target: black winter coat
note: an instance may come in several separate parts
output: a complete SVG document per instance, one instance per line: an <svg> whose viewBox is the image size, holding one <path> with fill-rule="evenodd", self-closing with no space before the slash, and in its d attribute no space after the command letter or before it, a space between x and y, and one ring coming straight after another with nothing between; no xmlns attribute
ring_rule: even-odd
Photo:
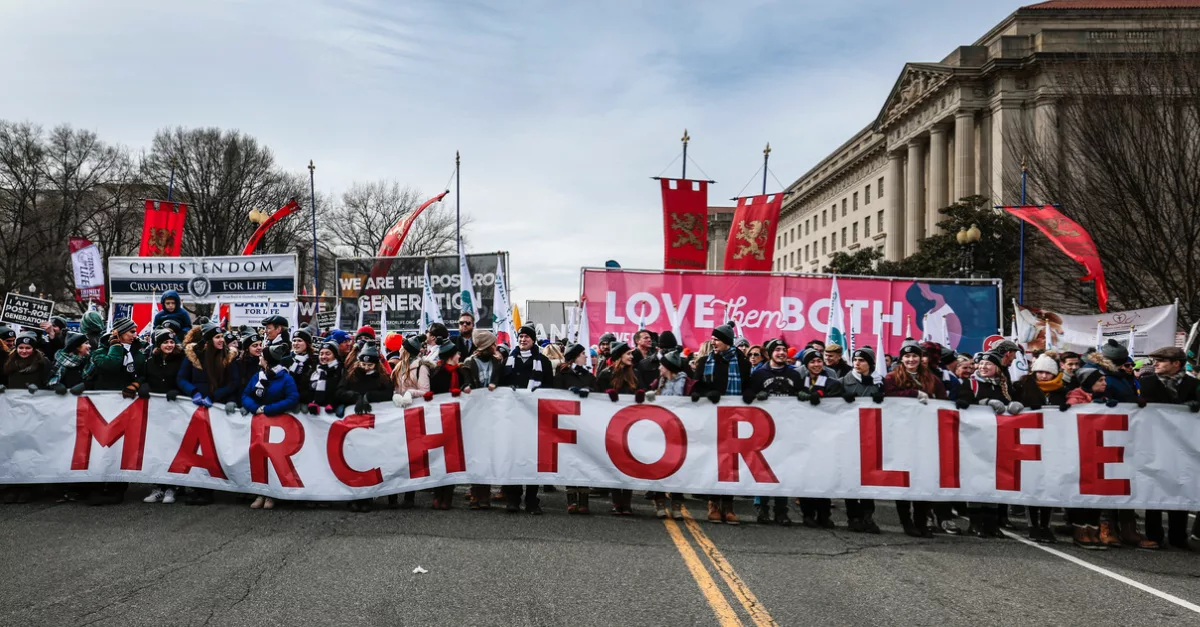
<svg viewBox="0 0 1200 627"><path fill-rule="evenodd" d="M316 355L310 353L307 359L302 363L294 359L294 352L292 362L287 364L287 368L293 379L297 388L301 404L307 404L312 401L311 378L312 374L315 370L318 359Z"/></svg>
<svg viewBox="0 0 1200 627"><path fill-rule="evenodd" d="M1200 401L1200 380L1185 374L1176 388L1176 392L1172 394L1165 384L1154 373L1140 377L1139 382L1142 398L1149 403L1183 404L1192 401Z"/></svg>
<svg viewBox="0 0 1200 627"><path fill-rule="evenodd" d="M531 350L532 354L529 359L523 360L518 357L520 350L515 350L510 354L505 366L505 371L502 385L515 387L519 389L529 389L530 380L539 381L539 387L554 388L554 373L550 360L541 354L537 346L533 346ZM534 367L534 362L540 362L540 371Z"/></svg>
<svg viewBox="0 0 1200 627"><path fill-rule="evenodd" d="M178 374L183 362L184 357L181 351L177 350L169 354L155 352L151 354L147 361L146 368L146 382L149 386L150 392L163 394L172 389L179 389L177 384Z"/></svg>
<svg viewBox="0 0 1200 627"><path fill-rule="evenodd" d="M497 355L493 355L490 360L491 368L489 380L485 381L481 380L481 376L478 364L479 356L476 355L464 360L461 366L463 374L467 377L467 385L474 389L481 388L485 388L489 385L493 384L499 386L503 384L505 369L504 361Z"/></svg>
<svg viewBox="0 0 1200 627"><path fill-rule="evenodd" d="M715 391L722 395L728 395L729 362L720 354L715 352L707 355L698 362L694 371L696 383L693 389L693 394L707 395L711 391ZM742 382L743 392L747 390L751 382L750 365L746 356L735 348L733 353ZM706 365L710 360L714 363L713 372L709 377L705 375Z"/></svg>
<svg viewBox="0 0 1200 627"><path fill-rule="evenodd" d="M340 402L347 405L356 403L360 395L365 395L368 402L374 403L391 400L394 390L390 378L385 375L380 367L376 368L374 375L368 376L357 365L348 370L338 389L337 395Z"/></svg>
<svg viewBox="0 0 1200 627"><path fill-rule="evenodd" d="M44 389L49 378L51 365L48 359L39 351L35 350L29 357L23 360L18 357L15 351L11 353L3 368L4 373L8 381L6 385L14 389L25 388L32 384Z"/></svg>
<svg viewBox="0 0 1200 627"><path fill-rule="evenodd" d="M1023 377L1018 384L1014 399L1026 407L1036 409L1047 407L1056 407L1066 404L1068 390L1065 385L1047 394L1038 387L1035 375L1030 374Z"/></svg>
<svg viewBox="0 0 1200 627"><path fill-rule="evenodd" d="M584 366L572 366L568 365L560 368L558 373L555 378L555 387L559 389L564 389L579 388L591 390L596 385L596 376Z"/></svg>
<svg viewBox="0 0 1200 627"><path fill-rule="evenodd" d="M998 385L971 377L960 385L957 399L971 405L984 403L990 400L998 400L1006 404L1016 400L1014 392L1010 387L1007 391ZM1008 379L1002 379L1006 384Z"/></svg>
<svg viewBox="0 0 1200 627"><path fill-rule="evenodd" d="M803 375L793 368L789 366L776 370L768 366L764 366L752 372L750 390L754 395L764 391L773 396L794 396L803 386Z"/></svg>
<svg viewBox="0 0 1200 627"><path fill-rule="evenodd" d="M322 407L337 404L337 393L344 375L344 369L336 359L330 365L324 365L318 364L310 376L308 383L308 388L310 392L310 398L303 403L313 402Z"/></svg>
<svg viewBox="0 0 1200 627"><path fill-rule="evenodd" d="M638 387L630 387L627 382L617 385L614 379L614 372L611 367L603 369L596 378L593 389L598 392L606 392L610 389L614 389L619 394L635 394L640 387L640 379L638 382ZM637 375L635 366L634 371L635 379Z"/></svg>

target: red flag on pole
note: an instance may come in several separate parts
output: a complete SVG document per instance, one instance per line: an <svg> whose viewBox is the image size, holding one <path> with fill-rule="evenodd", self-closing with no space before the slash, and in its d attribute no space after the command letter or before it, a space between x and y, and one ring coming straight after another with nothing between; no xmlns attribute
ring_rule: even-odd
<svg viewBox="0 0 1200 627"><path fill-rule="evenodd" d="M1104 272L1097 248L1089 233L1076 222L1065 216L1052 205L1036 206L1004 207L1009 213L1038 228L1065 254L1085 267L1088 273L1079 280L1085 281L1090 280L1095 281L1099 310L1106 313L1108 296Z"/></svg>
<svg viewBox="0 0 1200 627"><path fill-rule="evenodd" d="M660 178L663 207L664 237L664 269L705 270L707 263L708 244L707 237L707 181Z"/></svg>
<svg viewBox="0 0 1200 627"><path fill-rule="evenodd" d="M776 232L783 199L782 193L739 198L733 219L725 251L724 269L728 271L772 271L773 257Z"/></svg>
<svg viewBox="0 0 1200 627"><path fill-rule="evenodd" d="M292 198L289 202L272 214L264 221L260 225L250 239L243 250L242 255L249 255L253 253L261 239L274 224L298 209L298 202Z"/></svg>
<svg viewBox="0 0 1200 627"><path fill-rule="evenodd" d="M145 205L144 223L139 256L180 256L182 240L187 210L187 204L146 199Z"/></svg>
<svg viewBox="0 0 1200 627"><path fill-rule="evenodd" d="M433 203L441 201L450 191L446 191L428 200L414 210L400 219L387 233L376 256L381 257L393 257L398 254L407 235L412 225L422 212Z"/></svg>

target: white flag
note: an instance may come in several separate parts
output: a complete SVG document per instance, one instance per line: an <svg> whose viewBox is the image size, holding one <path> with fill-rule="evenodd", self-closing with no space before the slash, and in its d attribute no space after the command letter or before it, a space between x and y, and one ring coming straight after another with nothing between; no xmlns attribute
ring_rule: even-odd
<svg viewBox="0 0 1200 627"><path fill-rule="evenodd" d="M877 333L878 346L875 350L876 354L876 359L874 375L876 385L882 385L883 379L887 376L886 357L886 353L883 348L884 339L881 333Z"/></svg>
<svg viewBox="0 0 1200 627"><path fill-rule="evenodd" d="M567 310L566 320L567 319L566 343L568 348L575 343L579 343L578 334L578 319L579 307L572 307Z"/></svg>
<svg viewBox="0 0 1200 627"><path fill-rule="evenodd" d="M386 336L387 332L387 298L383 296L381 304L380 332L380 336Z"/></svg>
<svg viewBox="0 0 1200 627"><path fill-rule="evenodd" d="M586 365L589 370L593 367L591 352L591 343L587 311L587 301L584 299L580 308L580 322L578 327L579 335L578 343L582 344L587 356Z"/></svg>
<svg viewBox="0 0 1200 627"><path fill-rule="evenodd" d="M472 275L469 269L465 256L465 251L460 238L459 242L460 254L460 292L461 304L460 313L469 313L473 319L477 320L478 314L476 305L477 301L473 287Z"/></svg>
<svg viewBox="0 0 1200 627"><path fill-rule="evenodd" d="M357 302L358 306L358 314L356 330L364 325L364 313L365 307L363 304L363 299L360 297Z"/></svg>
<svg viewBox="0 0 1200 627"><path fill-rule="evenodd" d="M1096 350L1100 350L1103 344L1102 320L1098 320L1096 327L1095 346Z"/></svg>
<svg viewBox="0 0 1200 627"><path fill-rule="evenodd" d="M334 327L333 328L337 329L341 329L342 323L342 303L340 297L340 290L338 300L336 304L336 311Z"/></svg>
<svg viewBox="0 0 1200 627"><path fill-rule="evenodd" d="M139 331L138 335L144 335L153 330L154 326L154 320L161 309L160 303L156 293L152 291L152 310L150 318L145 327Z"/></svg>
<svg viewBox="0 0 1200 627"><path fill-rule="evenodd" d="M1135 335L1136 327L1132 325L1130 327L1127 343L1127 348L1129 356L1131 357L1135 354L1134 350L1135 346ZM1118 366L1121 364L1117 364Z"/></svg>
<svg viewBox="0 0 1200 627"><path fill-rule="evenodd" d="M497 336L497 342L511 347L515 345L516 333L512 316L512 309L503 270L501 257L497 255L497 268L495 274L492 323L494 332Z"/></svg>
<svg viewBox="0 0 1200 627"><path fill-rule="evenodd" d="M76 295L77 300L87 299L90 301L96 299L103 299L105 280L102 256L97 246L85 238L70 238L69 245L71 253Z"/></svg>
<svg viewBox="0 0 1200 627"><path fill-rule="evenodd" d="M422 309L420 327L420 332L423 333L434 323L442 323L441 312L434 295L428 269L428 261L425 261L422 303Z"/></svg>
<svg viewBox="0 0 1200 627"><path fill-rule="evenodd" d="M1023 377L1029 373L1029 364L1023 351L1017 350L1015 358L1009 367L1010 378L1013 383L1020 381Z"/></svg>
<svg viewBox="0 0 1200 627"><path fill-rule="evenodd" d="M846 333L847 329L843 307L837 282L836 275L832 278L829 307L829 321L826 339L826 344L835 343L843 347L847 347Z"/></svg>

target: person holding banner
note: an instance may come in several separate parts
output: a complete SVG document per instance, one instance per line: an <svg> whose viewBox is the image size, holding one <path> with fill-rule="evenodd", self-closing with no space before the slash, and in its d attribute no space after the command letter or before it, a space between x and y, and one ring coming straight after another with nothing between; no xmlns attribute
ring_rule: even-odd
<svg viewBox="0 0 1200 627"><path fill-rule="evenodd" d="M884 379L883 385L885 397L898 397L915 398L918 402L927 403L929 399L946 400L946 392L940 380L930 372L923 362L923 353L919 344L911 338L906 338L899 351L900 363ZM918 501L895 501L898 513L904 532L912 537L932 537L932 532L927 525L929 514L932 508L931 503Z"/></svg>
<svg viewBox="0 0 1200 627"><path fill-rule="evenodd" d="M699 359L694 370L697 380L692 390L691 397L694 402L703 397L715 404L719 403L721 395L741 396L744 402L752 402L754 397L749 393L750 379L750 366L745 354L734 347L735 331L731 325L725 324L714 328L711 334L712 352ZM710 523L741 524L734 510L733 495L709 496L707 518Z"/></svg>
<svg viewBox="0 0 1200 627"><path fill-rule="evenodd" d="M842 397L844 393L836 371L826 366L822 351L813 345L801 352L798 363L802 368L801 384L796 396L799 401L818 405L824 397ZM802 524L807 527L832 529L836 526L831 517L832 500L825 498L799 498L798 502L802 516ZM841 347L831 342L830 346L836 347L836 354L840 355Z"/></svg>
<svg viewBox="0 0 1200 627"><path fill-rule="evenodd" d="M124 398L131 399L137 397L146 373L146 354L137 333L137 324L127 318L121 318L114 322L110 338L110 346L93 354L94 371L93 388L99 390L120 390Z"/></svg>
<svg viewBox="0 0 1200 627"><path fill-rule="evenodd" d="M322 344L317 354L318 364L310 376L309 385L311 396L307 405L308 412L313 415L317 415L323 407L327 414L335 414L336 392L342 380L342 369L339 359L339 349L337 343L327 342Z"/></svg>
<svg viewBox="0 0 1200 627"><path fill-rule="evenodd" d="M853 402L857 398L869 398L876 404L882 403L884 397L882 382L875 379L874 373L876 361L876 355L872 347L865 346L854 351L851 356L852 369L841 381L844 393L844 399L848 402ZM873 519L875 504L873 499L845 499L846 512L848 520L848 528L851 532L880 534L881 530Z"/></svg>
<svg viewBox="0 0 1200 627"><path fill-rule="evenodd" d="M150 392L167 395L168 400L174 400L179 390L177 382L178 374L183 362L183 354L172 331L165 328L158 328L152 334L152 350L148 359L146 369L146 381Z"/></svg>
<svg viewBox="0 0 1200 627"><path fill-rule="evenodd" d="M472 332L471 343L475 348L471 355L463 362L460 372L465 378L468 388L493 390L503 381L505 373L505 361L496 353L497 337L493 332L477 329ZM469 508L473 510L491 509L491 484L472 484L470 487ZM410 349L414 365L419 354L420 342L414 337L409 345L406 340L406 350Z"/></svg>
<svg viewBox="0 0 1200 627"><path fill-rule="evenodd" d="M356 356L355 361L347 370L346 375L338 390L338 401L347 406L353 405L353 412L358 415L371 414L371 403L384 402L392 397L393 389L391 381L381 367L381 358L377 345L373 342L366 342ZM361 499L350 502L350 511L361 512L370 512L373 508L373 499Z"/></svg>
<svg viewBox="0 0 1200 627"><path fill-rule="evenodd" d="M502 383L505 386L533 391L539 388L553 388L554 373L549 361L540 351L536 344L536 331L532 326L522 325L517 333L517 346L506 359ZM538 485L504 486L503 491L506 501L506 511L513 513L519 512L523 491L526 511L534 516L543 514L537 494ZM431 335L434 331L435 324L430 327Z"/></svg>
<svg viewBox="0 0 1200 627"><path fill-rule="evenodd" d="M55 354L47 385L59 395L64 395L69 391L77 395L83 393L85 386L85 381L90 377L92 366L90 355L91 347L86 336L80 333L72 333L65 338L63 348Z"/></svg>
<svg viewBox="0 0 1200 627"><path fill-rule="evenodd" d="M750 390L760 402L772 396L787 397L795 397L803 388L804 383L803 376L788 364L788 345L782 338L769 340L764 347L751 347L749 352L751 363L755 351L767 354L767 359L760 367L752 372L750 379ZM784 496L774 497L774 519L771 518L771 497L756 496L754 500L759 525L774 523L783 526L791 526L792 522L788 515L788 498Z"/></svg>
<svg viewBox="0 0 1200 627"><path fill-rule="evenodd" d="M239 354L237 362L240 376L238 384L240 389L244 390L247 384L255 377L259 367L259 360L263 351L263 337L249 327L243 327L243 333L239 339Z"/></svg>
<svg viewBox="0 0 1200 627"><path fill-rule="evenodd" d="M273 416L283 414L293 410L299 404L299 394L294 380L285 365L289 352L286 345L277 343L264 349L260 361L260 369L256 375L242 392L242 410L249 414ZM251 509L273 509L275 502L271 497L257 496L250 506Z"/></svg>
<svg viewBox="0 0 1200 627"><path fill-rule="evenodd" d="M1149 355L1153 362L1154 373L1141 376L1139 381L1142 398L1147 402L1186 405L1192 413L1200 412L1200 380L1185 375L1184 366L1187 360L1186 352L1179 348L1170 346L1157 349ZM1174 548L1188 550L1188 511L1178 511L1146 510L1145 527L1147 537L1161 546L1165 542ZM1168 523L1165 535L1163 524L1164 513Z"/></svg>
<svg viewBox="0 0 1200 627"><path fill-rule="evenodd" d="M27 389L31 394L45 387L51 370L50 362L38 348L38 339L37 334L27 331L18 335L15 340L15 348L3 365L3 373L8 386L14 389Z"/></svg>
<svg viewBox="0 0 1200 627"><path fill-rule="evenodd" d="M312 392L309 385L312 375L316 368L317 360L314 355L312 334L305 328L299 328L292 334L290 355L283 360L283 364L291 376L297 388L303 405L307 405L312 399Z"/></svg>
<svg viewBox="0 0 1200 627"><path fill-rule="evenodd" d="M429 378L430 391L434 394L450 394L454 397L458 397L462 392L470 392L467 379L462 371L460 364L461 360L458 343L449 339L444 339L439 345L439 365ZM441 510L448 510L452 508L455 485L445 485L433 489L433 497L432 509Z"/></svg>
<svg viewBox="0 0 1200 627"><path fill-rule="evenodd" d="M241 391L238 387L241 380L240 369L237 360L237 351L227 346L221 330L216 324L206 323L198 328L194 326L187 336L195 342L185 343L184 352L185 357L176 380L179 389L199 407L211 408L214 404L228 403L235 400ZM184 502L189 505L205 506L214 503L213 490L197 488L190 491Z"/></svg>
<svg viewBox="0 0 1200 627"><path fill-rule="evenodd" d="M1067 391L1063 383L1063 376L1056 361L1049 354L1043 353L1034 362L1029 373L1017 383L1016 398L1021 404L1034 410L1038 410L1047 406L1066 411L1069 406L1067 402ZM1030 523L1029 530L1029 537L1036 542L1051 544L1055 543L1056 539L1050 525L1052 508L1048 507L1030 506L1028 510Z"/></svg>
<svg viewBox="0 0 1200 627"><path fill-rule="evenodd" d="M185 332L191 328L192 322L189 314L183 309L181 300L177 291L173 290L166 290L160 298L161 309L155 315L153 321L153 327L158 328L167 320L175 321L179 326L179 331Z"/></svg>

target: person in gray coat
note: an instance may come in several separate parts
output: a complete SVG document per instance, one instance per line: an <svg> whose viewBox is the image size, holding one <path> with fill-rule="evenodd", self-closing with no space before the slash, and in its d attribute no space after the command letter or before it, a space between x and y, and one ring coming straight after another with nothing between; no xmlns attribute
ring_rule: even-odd
<svg viewBox="0 0 1200 627"><path fill-rule="evenodd" d="M844 397L847 402L854 402L856 398L870 398L876 403L882 403L883 397L882 382L877 380L874 374L876 355L871 347L865 346L852 352L852 370L841 379ZM882 531L873 520L875 505L873 499L845 499L849 531L878 534Z"/></svg>

